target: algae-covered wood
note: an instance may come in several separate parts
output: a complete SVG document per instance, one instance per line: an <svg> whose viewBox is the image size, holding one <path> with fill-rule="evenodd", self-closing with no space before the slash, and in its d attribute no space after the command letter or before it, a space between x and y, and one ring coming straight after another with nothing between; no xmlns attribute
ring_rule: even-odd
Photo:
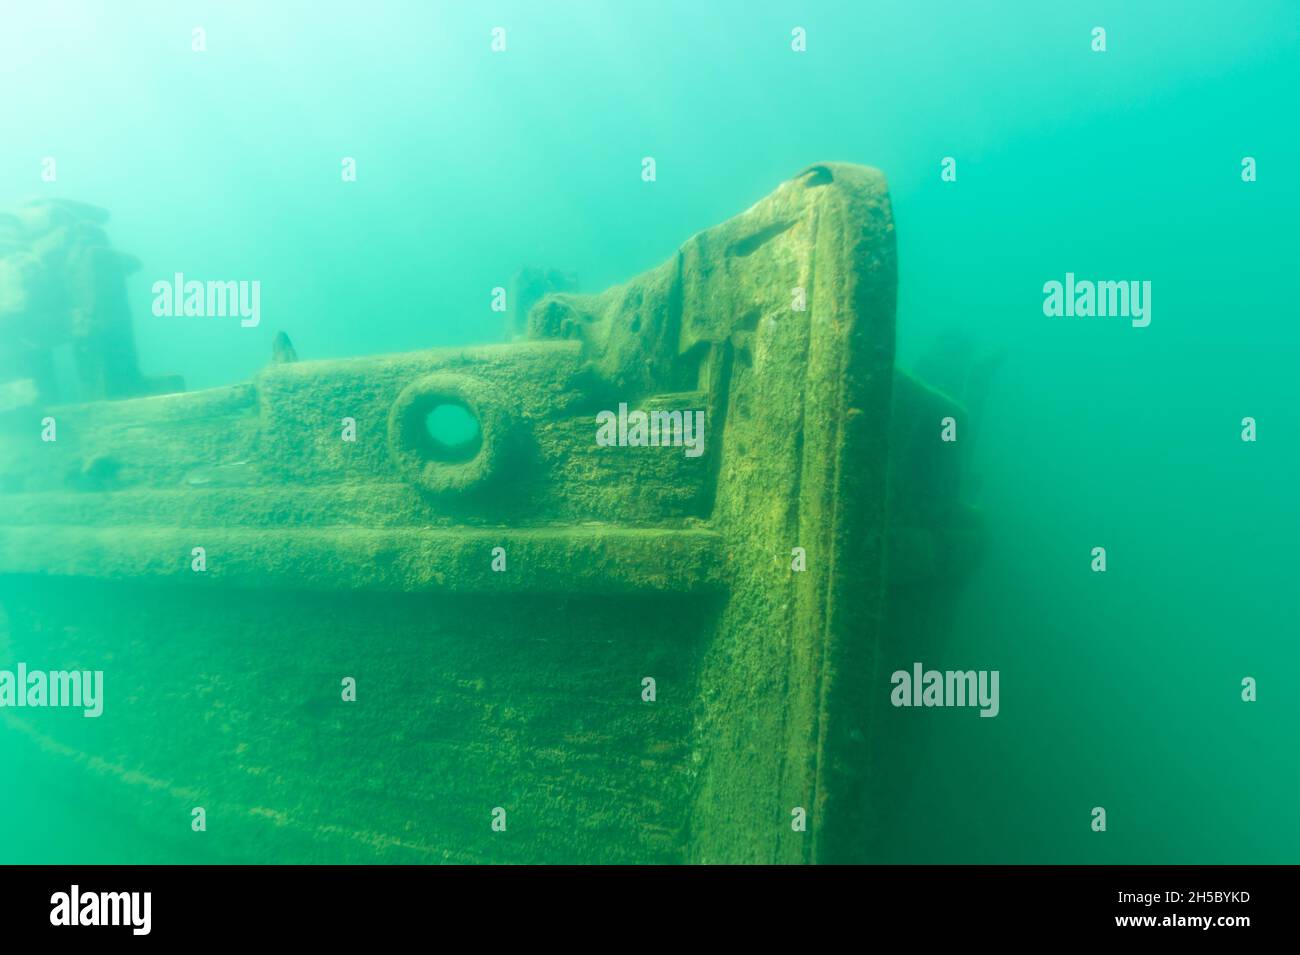
<svg viewBox="0 0 1300 955"><path fill-rule="evenodd" d="M8 410L0 428L0 659L104 671L104 714L0 710L47 774L65 774L163 844L210 857L259 861L816 862L866 859L871 837L872 715L895 541L923 541L905 553L934 555L956 493L941 465L924 484L899 475L922 452L893 414L896 393L927 416L944 402L893 371L895 271L893 224L884 176L866 167L822 163L799 174L741 215L691 238L663 266L600 294L548 293L528 311L523 339L504 344L335 361L276 361L250 382L208 391ZM696 445L626 441L627 415L659 411L662 424L701 421ZM480 428L472 446L454 449L426 432L424 416L444 403L466 408ZM915 555L905 566L914 578L944 571ZM599 427L621 416L617 442L598 439ZM204 807L207 831L191 832L194 808Z"/></svg>

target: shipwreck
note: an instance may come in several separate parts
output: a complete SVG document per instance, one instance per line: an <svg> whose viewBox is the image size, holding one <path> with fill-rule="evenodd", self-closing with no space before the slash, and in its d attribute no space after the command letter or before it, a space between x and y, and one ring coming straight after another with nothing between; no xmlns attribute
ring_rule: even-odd
<svg viewBox="0 0 1300 955"><path fill-rule="evenodd" d="M737 217L691 237L664 265L599 294L578 294L543 276L502 344L324 361L297 360L288 341L252 381L192 392L139 373L118 284L132 263L107 248L98 219L74 208L39 209L10 229L64 229L78 276L76 320L32 338L21 301L0 312L0 510L0 667L102 672L102 716L49 708L0 709L0 736L29 754L53 800L72 790L150 839L206 862L867 862L881 822L872 780L890 744L875 729L895 659L918 660L939 638L954 588L979 551L979 521L961 498L958 447L939 441L940 422L962 406L895 369L896 240L885 176L865 166L812 165ZM702 422L702 451L597 439L598 416L624 408ZM70 402L51 384L49 351L71 341L84 390ZM428 431L428 415L450 405L473 416L476 436L450 444Z"/></svg>

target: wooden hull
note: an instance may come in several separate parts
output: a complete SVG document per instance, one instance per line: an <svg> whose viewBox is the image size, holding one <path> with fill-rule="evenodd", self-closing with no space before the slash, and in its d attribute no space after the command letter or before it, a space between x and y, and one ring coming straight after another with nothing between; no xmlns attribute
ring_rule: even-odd
<svg viewBox="0 0 1300 955"><path fill-rule="evenodd" d="M895 248L886 182L876 170L833 164L812 167L738 217L695 236L664 266L599 295L548 295L529 312L526 341L469 349L271 366L249 383L210 391L10 412L0 421L0 663L104 671L104 716L91 720L72 710L0 709L6 734L161 843L208 858L254 861L521 862L843 862L869 859L872 829L873 713L888 696L876 662L894 627L913 619L886 602L901 586L889 541L926 537L919 575L939 574L956 512L956 462L940 460L937 411L951 404L893 372ZM601 446L596 416L623 403L634 409L705 413L704 453L691 457L680 447ZM483 428L479 452L464 462L421 435L422 415L439 402L465 405ZM44 417L57 420L57 441L40 440ZM204 807L207 832L191 831L193 808ZM932 419L935 442L915 437Z"/></svg>

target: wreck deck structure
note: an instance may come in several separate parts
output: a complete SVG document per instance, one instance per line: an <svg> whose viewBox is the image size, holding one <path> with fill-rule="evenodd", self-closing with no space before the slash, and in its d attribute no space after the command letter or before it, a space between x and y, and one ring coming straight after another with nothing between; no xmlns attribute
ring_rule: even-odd
<svg viewBox="0 0 1300 955"><path fill-rule="evenodd" d="M939 420L957 405L894 370L896 241L885 177L871 168L829 163L811 167L735 218L693 236L662 266L601 294L548 293L529 310L521 341L342 360L271 363L251 381L212 390L12 409L0 415L0 664L104 670L104 712L0 710L0 731L32 748L49 774L165 843L229 861L457 862L865 862L872 840L873 717L890 689L877 660L908 619L907 587L957 577L977 536L957 494L957 451L939 445ZM673 447L599 447L594 418L623 402L633 409L706 412L705 452L694 458ZM470 449L446 447L424 427L428 413L450 403L475 417L480 435ZM193 808L205 808L207 832L191 832ZM341 700L343 679L355 679L356 701ZM56 421L57 440L42 441L44 420Z"/></svg>

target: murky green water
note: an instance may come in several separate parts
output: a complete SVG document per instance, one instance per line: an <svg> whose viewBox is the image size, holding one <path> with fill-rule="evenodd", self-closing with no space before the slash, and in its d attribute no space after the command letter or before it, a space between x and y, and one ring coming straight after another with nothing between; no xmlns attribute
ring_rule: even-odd
<svg viewBox="0 0 1300 955"><path fill-rule="evenodd" d="M884 751L875 860L894 862L1289 863L1300 853L1296 566L1300 343L1291 297L1300 197L1294 176L1300 20L1292 3L1219 4L684 3L367 4L84 4L9 11L0 41L8 91L0 100L0 211L40 194L80 199L111 210L111 241L142 263L127 283L141 365L148 374L179 373L194 390L245 381L269 362L276 332L287 332L300 359L337 358L504 340L491 292L527 264L575 272L583 291L598 291L660 264L690 235L740 212L815 160L877 165L889 176L899 249L898 365L939 376L996 355L996 370L971 387L965 495L987 518L987 551L962 591L947 638L923 657L907 652L908 634L892 634L882 667L999 670L1002 700L995 720L964 709L887 709L877 730ZM1 737L0 861L198 861L214 854L184 837L162 842L10 732ZM261 322L153 316L153 282L176 274L261 281ZM1085 279L1150 282L1149 319L1045 316L1044 282ZM807 52L791 50L792 28L806 29ZM1091 829L1093 807L1106 808L1106 832ZM1092 51L1094 26L1106 28L1106 52ZM341 181L343 158L355 158L356 182ZM1257 441L1242 441L1244 417L1256 419ZM1090 569L1097 546L1106 548L1106 573ZM642 180L643 157L656 159L656 181ZM506 27L506 51L491 50L496 26ZM1245 677L1257 681L1257 701L1242 701ZM1243 181L1243 157L1256 160L1257 180ZM294 666L313 664L303 635ZM180 618L170 639L184 642L191 628ZM41 180L50 156L58 179Z"/></svg>

